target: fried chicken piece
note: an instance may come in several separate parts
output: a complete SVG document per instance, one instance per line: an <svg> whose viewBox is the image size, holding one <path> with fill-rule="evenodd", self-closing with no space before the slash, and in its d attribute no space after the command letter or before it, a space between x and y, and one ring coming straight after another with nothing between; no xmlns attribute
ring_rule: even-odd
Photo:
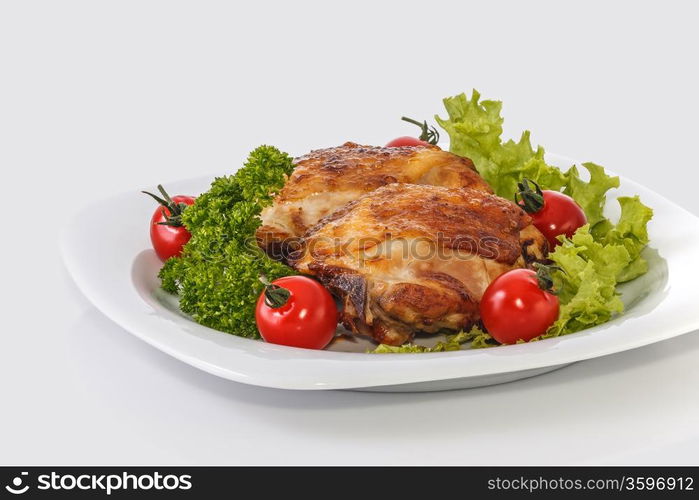
<svg viewBox="0 0 699 500"><path fill-rule="evenodd" d="M449 187L468 187L486 192L493 192L477 172L471 160L446 152L435 146L387 147L363 146L350 142L338 147L316 150L295 160L295 170L272 204L261 213L262 223L256 234L258 243L269 255L284 261L288 244L292 244L323 217L364 194L391 183L404 183L434 185Z"/></svg>
<svg viewBox="0 0 699 500"><path fill-rule="evenodd" d="M531 218L514 203L481 190L408 184L391 184L366 194L321 220L307 232L298 251L288 259L297 271L317 276L322 283L343 300L342 323L353 332L372 336L377 342L399 345L411 339L416 331L435 333L441 330L456 331L470 327L479 321L479 301L490 282L502 273L545 258L548 249L545 238L531 223Z"/></svg>

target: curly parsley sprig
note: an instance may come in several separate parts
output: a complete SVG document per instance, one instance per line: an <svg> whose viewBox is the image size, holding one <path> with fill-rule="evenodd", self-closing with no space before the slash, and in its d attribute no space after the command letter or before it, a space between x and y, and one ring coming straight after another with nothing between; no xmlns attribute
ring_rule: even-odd
<svg viewBox="0 0 699 500"><path fill-rule="evenodd" d="M273 196L283 185L293 170L293 158L271 146L261 146L251 152L245 165L234 175L216 178L208 191L197 198L196 202L182 213L182 222L192 235L181 257L169 259L160 272L162 288L171 293L179 294L180 309L202 325L249 338L259 338L254 312L257 299L263 287L258 277L263 274L271 280L296 273L290 268L269 258L254 242L254 235L261 222L259 216L262 208L272 203Z"/></svg>

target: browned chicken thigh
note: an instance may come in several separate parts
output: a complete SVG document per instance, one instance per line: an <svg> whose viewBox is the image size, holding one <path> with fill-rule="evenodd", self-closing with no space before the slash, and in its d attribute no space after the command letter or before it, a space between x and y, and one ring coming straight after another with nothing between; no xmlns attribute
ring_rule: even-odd
<svg viewBox="0 0 699 500"><path fill-rule="evenodd" d="M491 193L490 187L477 173L471 160L446 152L435 146L385 147L364 146L349 142L339 147L316 150L295 160L295 169L285 185L275 198L273 205L264 209L261 215L262 223L256 234L259 245L274 257L284 260L285 244L301 236L323 217L364 194L391 183L404 183L433 185L449 187L468 187Z"/></svg>
<svg viewBox="0 0 699 500"><path fill-rule="evenodd" d="M410 184L392 184L373 190L321 220L305 234L299 250L288 259L297 271L317 276L323 284L344 300L342 322L351 331L371 336L380 342L398 346L410 339L416 331L432 333L442 330L455 331L469 327L479 320L479 302L488 284L502 273L544 258L547 252L547 241L531 223L531 218L514 203L488 193L482 184L474 182L481 189L451 188Z"/></svg>

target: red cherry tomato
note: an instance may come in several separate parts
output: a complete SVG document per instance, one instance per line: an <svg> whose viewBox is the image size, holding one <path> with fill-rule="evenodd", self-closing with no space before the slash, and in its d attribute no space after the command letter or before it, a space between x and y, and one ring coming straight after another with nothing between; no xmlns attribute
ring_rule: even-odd
<svg viewBox="0 0 699 500"><path fill-rule="evenodd" d="M584 212L571 197L557 191L543 190L544 205L540 211L530 214L533 220L533 223L546 238L551 249L560 244L560 241L556 237L562 234L570 238L578 228L586 224L587 220Z"/></svg>
<svg viewBox="0 0 699 500"><path fill-rule="evenodd" d="M480 302L480 312L482 323L493 338L503 344L513 344L519 340L528 341L535 337L544 334L551 325L557 320L559 312L559 301L558 297L540 287L536 272L528 269L515 269L501 275L492 282L486 290Z"/></svg>
<svg viewBox="0 0 699 500"><path fill-rule="evenodd" d="M333 338L338 324L338 311L334 300L328 290L315 280L302 276L290 276L278 279L267 285L257 302L256 309L256 318L257 326L264 340L270 343L310 349L324 349Z"/></svg>
<svg viewBox="0 0 699 500"><path fill-rule="evenodd" d="M407 136L403 136L392 140L386 144L386 147L391 147L414 146L430 146L430 143L427 142L414 137Z"/></svg>
<svg viewBox="0 0 699 500"><path fill-rule="evenodd" d="M143 191L160 203L151 217L150 226L150 236L153 247L159 258L164 261L172 257L180 256L184 245L190 240L192 234L182 225L181 216L185 207L194 204L195 197L181 195L170 197L159 184L158 188L163 197L162 198L147 192Z"/></svg>
<svg viewBox="0 0 699 500"><path fill-rule="evenodd" d="M525 178L519 185L518 204L528 212L534 225L546 238L552 251L560 242L557 237L562 234L569 238L573 236L576 230L587 223L586 215L577 203L570 197L558 191L541 190L537 184ZM531 189L530 183L534 185L536 189Z"/></svg>

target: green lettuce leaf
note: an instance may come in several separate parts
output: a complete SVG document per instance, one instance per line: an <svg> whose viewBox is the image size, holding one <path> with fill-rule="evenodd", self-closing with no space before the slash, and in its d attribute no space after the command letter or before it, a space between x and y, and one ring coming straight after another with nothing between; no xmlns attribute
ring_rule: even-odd
<svg viewBox="0 0 699 500"><path fill-rule="evenodd" d="M539 146L535 151L531 145L529 132L525 130L518 143L511 140L503 143L501 139L503 118L499 115L503 104L498 101L480 101L480 95L475 89L470 100L463 94L444 99L444 104L449 116L446 120L436 116L435 118L439 125L446 130L450 138L450 151L458 155L471 158L482 177L490 184L498 195L509 199L513 198L517 190L517 184L524 177L530 178L546 189L560 189L567 183L567 176L558 169L547 164L544 160L544 150Z"/></svg>
<svg viewBox="0 0 699 500"><path fill-rule="evenodd" d="M649 241L647 226L653 215L653 210L641 202L638 196L632 197L619 197L618 201L621 207L621 214L618 222L615 226L608 221L599 227L592 229L596 239L606 244L612 244L623 245L628 252L631 260L626 265L617 275L617 281L621 283L632 280L648 271L648 265L641 255L642 250L646 247Z"/></svg>
<svg viewBox="0 0 699 500"><path fill-rule="evenodd" d="M571 167L567 173L567 182L563 191L564 193L573 198L586 214L587 220L590 226L594 226L600 222L606 220L603 215L603 211L606 200L606 194L608 190L619 187L619 178L607 175L604 168L596 164L588 162L583 164L590 174L590 179L587 183L581 179L575 166ZM545 189L553 189L549 187Z"/></svg>
<svg viewBox="0 0 699 500"><path fill-rule="evenodd" d="M623 312L623 305L616 291L617 284L633 279L647 272L649 266L640 253L649 242L647 224L653 216L653 210L646 206L636 197L618 197L621 208L621 217L615 226L606 219L591 231L589 224L577 230L571 239L565 239L549 257L563 270L553 274L556 286L560 293L561 306L558 320L549 330L545 337L555 336L574 332L606 322L615 314Z"/></svg>
<svg viewBox="0 0 699 500"><path fill-rule="evenodd" d="M443 99L448 118L434 117L439 125L446 130L450 138L450 152L470 158L483 178L492 186L496 194L507 199L513 199L519 182L527 178L537 183L541 188L563 192L574 198L585 212L592 226L604 219L602 212L606 199L606 191L619 185L619 179L606 174L603 167L592 163L583 164L590 174L590 181L584 181L574 165L564 172L544 161L545 149L539 145L535 150L530 142L530 131L524 131L518 142L501 140L503 118L499 115L503 104L498 101L480 101L480 95L475 89L470 100L463 94Z"/></svg>
<svg viewBox="0 0 699 500"><path fill-rule="evenodd" d="M547 337L571 333L603 323L611 319L612 315L623 311L623 305L616 291L617 276L632 260L623 244L602 244L595 241L589 229L590 225L582 226L574 235L572 239L565 239L549 257L561 270L553 274L556 289L560 291L559 299L561 303L559 318L546 334Z"/></svg>
<svg viewBox="0 0 699 500"><path fill-rule="evenodd" d="M491 347L497 345L490 335L477 327L473 327L469 332L462 331L454 335L448 336L445 341L438 342L432 347L428 347L412 343L404 344L400 346L393 346L385 344L378 345L375 349L367 352L374 354L416 353L455 351L461 350L461 344L471 342L471 348L478 348Z"/></svg>
<svg viewBox="0 0 699 500"><path fill-rule="evenodd" d="M434 117L450 136L450 152L472 159L479 172L499 196L513 200L519 182L526 178L534 181L543 189L561 191L574 199L586 214L588 224L578 230L571 240L562 238L563 243L550 255L550 259L563 270L553 274L560 293L561 308L558 321L550 328L545 337L567 334L603 323L624 309L616 289L617 284L637 277L647 272L648 266L640 254L648 243L647 223L652 218L652 210L641 203L638 197L620 197L621 213L619 221L615 225L603 215L608 190L619 187L619 178L608 175L603 167L593 163L582 163L590 177L585 181L575 165L564 171L546 163L542 146L532 147L530 133L525 131L518 142L511 141L503 142L501 138L503 121L501 114L502 104L498 101L480 100L480 94L474 90L470 99L464 94L443 99L448 118Z"/></svg>

